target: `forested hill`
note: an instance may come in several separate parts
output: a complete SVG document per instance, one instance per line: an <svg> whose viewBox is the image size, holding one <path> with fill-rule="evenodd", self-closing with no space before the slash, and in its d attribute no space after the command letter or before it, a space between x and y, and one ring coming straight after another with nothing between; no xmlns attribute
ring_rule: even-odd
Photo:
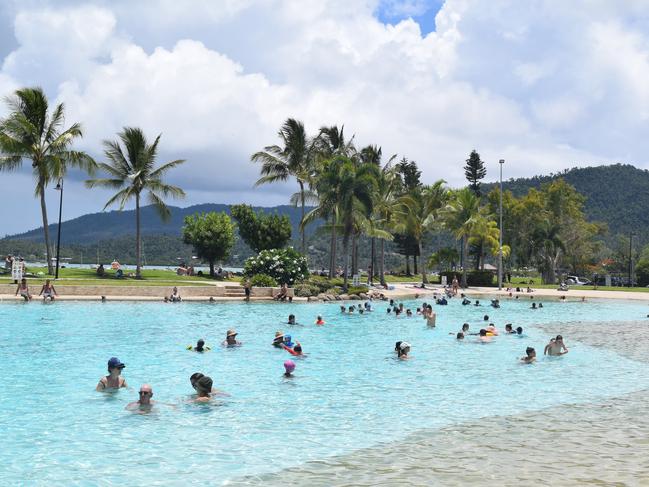
<svg viewBox="0 0 649 487"><path fill-rule="evenodd" d="M62 223L61 240L63 244L89 244L135 234L135 215L133 210L127 211L116 211L88 214ZM180 236L185 216L192 215L196 213L213 211L230 213L229 205L221 204L203 204L182 208L170 206L171 216L169 222L162 222L152 205L141 208L141 229L143 235L159 235ZM293 236L297 239L299 222L301 217L301 210L292 206L279 206L270 208L253 207L256 211L263 210L267 213L276 213L288 216L293 227ZM12 240L27 240L38 242L43 241L43 232L41 227L24 233L7 237ZM56 235L57 224L49 225L51 235ZM307 228L308 235L312 232L314 224Z"/></svg>
<svg viewBox="0 0 649 487"><path fill-rule="evenodd" d="M562 178L577 189L577 191L586 197L585 211L589 220L608 223L610 235L627 234L632 231L644 235L649 227L649 171L640 169L628 164L616 164L612 165L569 169L559 173L546 176L537 176L530 178L511 179L503 182L504 190L510 190L516 196L521 196L531 188L537 188L546 183L558 178ZM483 185L486 192L491 190L496 184L492 183Z"/></svg>

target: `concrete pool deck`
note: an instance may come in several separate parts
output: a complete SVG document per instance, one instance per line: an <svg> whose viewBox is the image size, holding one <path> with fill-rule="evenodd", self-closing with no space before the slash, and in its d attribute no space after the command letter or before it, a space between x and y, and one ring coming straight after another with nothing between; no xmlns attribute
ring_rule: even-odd
<svg viewBox="0 0 649 487"><path fill-rule="evenodd" d="M82 285L66 286L62 283L56 285L58 293L57 299L63 301L97 301L104 295L108 301L160 301L171 293L172 286L114 286ZM566 292L553 289L534 289L532 293L522 292L512 292L513 296L519 295L519 299L550 298L558 299L563 296L568 301L575 301L584 299L617 299L649 302L649 291L635 291L581 290L576 286ZM242 301L244 297L243 287L233 283L224 283L218 286L183 286L179 288L183 301L195 302L218 301ZM442 285L430 285L424 290L411 283L398 283L392 285L390 290L375 289L389 299L417 299L443 292ZM487 287L474 287L462 291L470 300L477 297L509 299L509 292ZM253 288L251 301L272 301L272 296L278 292L280 288ZM15 284L3 284L0 288L0 301L11 301L22 300L21 296L15 296ZM305 302L308 298L294 297L292 302ZM34 301L38 299L38 290L32 289ZM293 290L289 289L289 295L293 295Z"/></svg>

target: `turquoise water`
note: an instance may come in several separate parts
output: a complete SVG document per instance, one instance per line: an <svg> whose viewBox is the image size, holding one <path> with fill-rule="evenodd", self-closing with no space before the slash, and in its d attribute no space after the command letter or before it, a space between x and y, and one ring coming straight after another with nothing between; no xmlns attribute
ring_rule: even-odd
<svg viewBox="0 0 649 487"><path fill-rule="evenodd" d="M570 329L579 322L642 319L649 311L645 303L602 301L567 303L547 302L542 310L529 310L529 300L504 302L501 309L464 307L458 302L436 307L438 326L430 330L422 319L385 315L386 303L375 303L376 312L364 315L340 315L337 303L326 304L62 303L0 304L0 354L4 381L0 393L0 465L0 484L65 485L223 482L244 475L257 475L369 446L401 440L419 429L439 428L468 420L520 413L571 402L589 402L649 387L649 367L609 351L570 340ZM571 353L559 358L541 358L537 365L523 366L516 362L529 344L541 354L548 337L534 325L565 321L564 339ZM459 344L452 335L467 321L476 332L485 313L502 329L507 321L524 327L527 338L501 336L485 346L470 338ZM110 356L117 356L128 365L123 373L132 389L110 395L93 391ZM269 345L278 328L298 339L309 357L298 360L294 379L284 380L282 364L290 355ZM187 404L192 392L188 377L197 370L213 377L215 386L231 394L210 405ZM137 389L144 381L154 386L154 399L164 402L153 415L136 415L123 410L126 404L137 399ZM413 344L411 361L397 361L392 351L396 340L407 340ZM244 346L226 350L217 345L230 327L235 327ZM203 336L214 350L201 355L184 348ZM304 326L282 325L289 313L294 313ZM328 324L319 328L312 324L317 314L323 314ZM414 310L422 301L404 303Z"/></svg>

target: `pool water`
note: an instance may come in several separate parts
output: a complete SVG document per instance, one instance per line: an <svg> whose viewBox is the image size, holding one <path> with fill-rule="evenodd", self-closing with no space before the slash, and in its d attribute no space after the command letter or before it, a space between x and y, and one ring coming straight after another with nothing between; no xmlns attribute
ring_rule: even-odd
<svg viewBox="0 0 649 487"><path fill-rule="evenodd" d="M223 483L242 476L255 476L361 448L402 440L420 429L434 429L491 416L520 414L566 403L588 403L649 387L649 366L606 350L570 340L570 323L585 321L635 320L647 316L647 304L615 301L544 302L544 309L531 310L529 300L504 301L501 308L463 306L454 299L446 306L436 306L437 328L428 328L422 318L386 315L387 303L375 302L376 312L363 315L340 315L339 303L314 304L208 303L104 303L62 302L0 305L0 349L4 382L0 392L1 484L46 485ZM466 320L477 333L485 313L502 330L507 322L524 327L526 337L499 336L489 344L478 344L472 336L459 343L454 336ZM209 405L187 403L193 392L188 377L197 370L213 377L215 387L231 394ZM278 328L301 342L307 357L298 360L294 379L283 378L283 363L290 355L270 345ZM118 356L127 366L122 373L132 389L110 394L93 391L111 356ZM571 351L565 357L541 357L549 336L536 325L565 322L564 340ZM154 399L161 402L154 414L136 415L124 410L126 403L136 400L138 387L145 382L153 385ZM392 351L397 339L412 343L412 361L398 361ZM226 349L219 346L228 328L237 328L243 347ZM540 356L538 364L527 366L517 363L527 346L534 346ZM200 355L185 348L203 337L213 350ZM283 325L291 312L303 326ZM319 313L328 321L322 328L312 325ZM422 302L403 302L414 310Z"/></svg>

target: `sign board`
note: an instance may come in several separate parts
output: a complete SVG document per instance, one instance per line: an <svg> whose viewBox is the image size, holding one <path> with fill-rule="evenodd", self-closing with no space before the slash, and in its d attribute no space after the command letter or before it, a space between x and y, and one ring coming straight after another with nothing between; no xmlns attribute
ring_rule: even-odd
<svg viewBox="0 0 649 487"><path fill-rule="evenodd" d="M22 263L18 259L14 259L12 263L12 279L16 281L20 281L23 277L23 267Z"/></svg>
<svg viewBox="0 0 649 487"><path fill-rule="evenodd" d="M447 276L443 275L442 277L441 275L441 283L443 287L447 286Z"/></svg>
<svg viewBox="0 0 649 487"><path fill-rule="evenodd" d="M607 275L609 274L605 275L605 286L611 286L612 284L611 275Z"/></svg>

